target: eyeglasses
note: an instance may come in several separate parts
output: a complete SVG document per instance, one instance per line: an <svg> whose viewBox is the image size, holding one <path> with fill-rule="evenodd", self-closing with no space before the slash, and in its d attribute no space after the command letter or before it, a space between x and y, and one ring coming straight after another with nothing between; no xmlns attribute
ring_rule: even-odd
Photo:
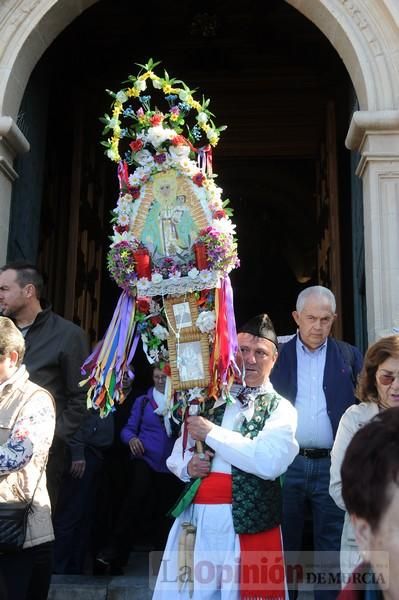
<svg viewBox="0 0 399 600"><path fill-rule="evenodd" d="M399 372L395 374L391 373L377 372L377 378L378 382L382 385L391 385L397 377L399 380Z"/></svg>

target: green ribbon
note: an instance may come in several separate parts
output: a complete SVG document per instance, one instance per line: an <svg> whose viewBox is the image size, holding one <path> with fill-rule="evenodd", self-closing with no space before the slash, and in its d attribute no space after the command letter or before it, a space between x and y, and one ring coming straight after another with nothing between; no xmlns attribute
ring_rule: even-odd
<svg viewBox="0 0 399 600"><path fill-rule="evenodd" d="M202 480L201 478L196 478L188 483L182 493L179 497L174 506L169 510L167 514L168 516L177 518L192 502L193 499L197 492Z"/></svg>

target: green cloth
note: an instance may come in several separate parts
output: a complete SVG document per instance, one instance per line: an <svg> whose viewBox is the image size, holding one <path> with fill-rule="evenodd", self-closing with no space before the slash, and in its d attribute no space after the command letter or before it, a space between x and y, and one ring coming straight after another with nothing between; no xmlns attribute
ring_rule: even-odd
<svg viewBox="0 0 399 600"><path fill-rule="evenodd" d="M168 517L169 516L177 518L192 502L197 492L201 482L201 478L197 478L190 481L185 487L185 488L173 507L172 507L168 513Z"/></svg>

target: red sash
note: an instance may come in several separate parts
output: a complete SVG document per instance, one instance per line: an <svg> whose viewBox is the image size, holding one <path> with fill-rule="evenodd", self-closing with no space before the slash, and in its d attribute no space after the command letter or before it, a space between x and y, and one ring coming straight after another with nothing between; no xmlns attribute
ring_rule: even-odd
<svg viewBox="0 0 399 600"><path fill-rule="evenodd" d="M268 531L252 534L239 534L241 555L240 556L240 600L285 600L285 573L283 552L280 527L278 526ZM232 504L232 478L230 474L212 473L202 480L193 502L197 504Z"/></svg>

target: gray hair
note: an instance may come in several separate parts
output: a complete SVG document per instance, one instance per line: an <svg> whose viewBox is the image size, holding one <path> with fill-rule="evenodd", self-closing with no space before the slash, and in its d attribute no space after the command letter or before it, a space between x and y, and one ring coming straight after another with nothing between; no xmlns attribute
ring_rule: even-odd
<svg viewBox="0 0 399 600"><path fill-rule="evenodd" d="M336 300L334 294L327 288L322 286L316 285L318 286L311 286L301 291L297 298L296 307L297 312L300 313L303 309L306 302L310 297L315 297L328 302L331 308L331 312L335 314L336 308Z"/></svg>

